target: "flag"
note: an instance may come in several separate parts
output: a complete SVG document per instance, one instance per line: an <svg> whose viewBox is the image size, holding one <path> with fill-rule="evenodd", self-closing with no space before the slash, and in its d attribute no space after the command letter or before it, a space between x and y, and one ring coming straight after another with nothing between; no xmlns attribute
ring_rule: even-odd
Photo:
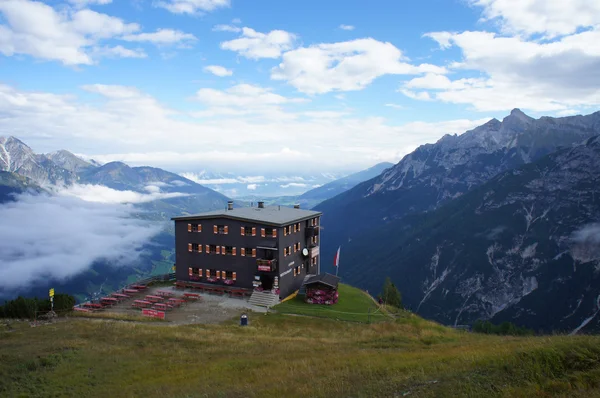
<svg viewBox="0 0 600 398"><path fill-rule="evenodd" d="M341 246L339 246L334 259L334 266L337 267L339 266L339 262L340 252Z"/></svg>

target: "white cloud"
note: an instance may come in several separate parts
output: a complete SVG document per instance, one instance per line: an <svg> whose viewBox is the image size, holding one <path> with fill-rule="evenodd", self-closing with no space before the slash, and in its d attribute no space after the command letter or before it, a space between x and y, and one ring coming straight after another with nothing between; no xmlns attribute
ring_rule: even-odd
<svg viewBox="0 0 600 398"><path fill-rule="evenodd" d="M302 188L307 187L307 184L301 183L287 183L289 184L280 185L281 188L286 188L295 187Z"/></svg>
<svg viewBox="0 0 600 398"><path fill-rule="evenodd" d="M392 103L388 103L384 105L387 107L389 107L400 110L404 110L407 108L403 106L398 104Z"/></svg>
<svg viewBox="0 0 600 398"><path fill-rule="evenodd" d="M457 46L462 52L462 60L456 63L456 71L475 71L481 75L473 79L463 77L452 80L447 76L433 73L410 80L403 85L401 91L413 99L433 99L451 103L470 104L478 111L495 111L508 110L516 107L534 111L562 111L579 107L600 105L600 30L591 30L578 33L549 42L528 41L520 37L507 37L488 32L445 33L442 45Z"/></svg>
<svg viewBox="0 0 600 398"><path fill-rule="evenodd" d="M101 47L94 47L91 54L98 57L109 58L146 58L147 54L141 49L129 49L119 45L112 47L107 46Z"/></svg>
<svg viewBox="0 0 600 398"><path fill-rule="evenodd" d="M347 25L341 24L339 27L340 29L350 31L354 30L356 28L352 25Z"/></svg>
<svg viewBox="0 0 600 398"><path fill-rule="evenodd" d="M112 0L68 0L68 2L79 8L83 8L94 5L104 5L112 3Z"/></svg>
<svg viewBox="0 0 600 398"><path fill-rule="evenodd" d="M212 30L214 31L227 32L232 32L237 33L242 31L242 28L236 26L221 24L217 25L215 25Z"/></svg>
<svg viewBox="0 0 600 398"><path fill-rule="evenodd" d="M84 201L111 204L144 203L162 199L167 199L176 197L187 196L187 194L174 192L175 193L160 193L160 187L153 185L147 185L144 189L150 193L146 194L128 190L124 191L116 190L101 185L81 184L76 184L60 190L57 194L60 196L75 197Z"/></svg>
<svg viewBox="0 0 600 398"><path fill-rule="evenodd" d="M204 71L215 75L221 77L230 76L233 74L232 70L226 68L222 66L216 65L210 65L203 68Z"/></svg>
<svg viewBox="0 0 600 398"><path fill-rule="evenodd" d="M248 27L244 27L240 38L221 43L221 49L234 51L243 56L250 59L271 58L276 58L280 57L282 52L291 49L296 37L294 34L281 30L274 30L268 33L264 33L258 32Z"/></svg>
<svg viewBox="0 0 600 398"><path fill-rule="evenodd" d="M49 280L65 280L87 270L95 261L106 260L117 265L125 265L137 259L144 244L160 231L162 226L133 218L134 208L127 205L108 205L83 201L72 197L38 195L40 196L21 195L16 202L7 203L0 206L0 290L6 294L22 288L29 288L39 282L45 284ZM35 228L23 229L21 225L35 225Z"/></svg>
<svg viewBox="0 0 600 398"><path fill-rule="evenodd" d="M230 0L160 0L153 3L158 7L163 8L175 14L200 14L213 11L219 8L225 8L230 6Z"/></svg>
<svg viewBox="0 0 600 398"><path fill-rule="evenodd" d="M485 19L498 19L504 32L512 34L542 34L547 38L573 34L580 28L597 27L600 23L600 2L587 0L571 0L567 1L559 0L470 0L472 5L482 7Z"/></svg>
<svg viewBox="0 0 600 398"><path fill-rule="evenodd" d="M234 18L231 22L231 23L236 24L240 24L242 22L241 19L237 18Z"/></svg>
<svg viewBox="0 0 600 398"><path fill-rule="evenodd" d="M487 120L464 120L424 123L392 124L381 117L359 117L352 113L337 118L306 118L303 114L311 104L301 103L303 109L297 111L280 109L281 117L274 117L264 110L269 107L297 106L292 99L255 86L226 90L212 99L207 98L205 104L210 107L216 104L242 109L260 98L267 105L250 109L248 114L199 121L187 117L185 112L168 108L151 96L133 87L102 85L83 86L88 91L96 94L95 98L83 100L71 93L62 95L21 90L0 83L0 131L9 131L32 147L36 152L45 153L65 148L77 154L84 154L102 163L118 160L134 165L151 165L179 172L193 170L201 165L238 173L262 173L275 169L283 173L295 171L300 163L310 172L315 171L365 168L383 160L397 162L402 155L422 144L435 141L447 133L461 133ZM255 179L242 182L246 185L263 182ZM240 93L254 93L251 101Z"/></svg>
<svg viewBox="0 0 600 398"><path fill-rule="evenodd" d="M270 89L255 85L247 84L239 84L223 90L204 88L197 91L195 99L206 105L207 109L203 111L194 112L193 115L200 118L208 118L222 116L237 117L242 116L251 117L259 117L274 119L288 119L294 117L284 112L282 106L288 104L298 104L307 102L309 100L303 98L285 97L281 95L274 93Z"/></svg>
<svg viewBox="0 0 600 398"><path fill-rule="evenodd" d="M247 184L247 189L250 190L256 190L258 186L257 184L249 184L248 186Z"/></svg>
<svg viewBox="0 0 600 398"><path fill-rule="evenodd" d="M321 94L333 91L349 91L362 90L373 82L376 78L388 74L409 75L429 72L438 73L445 73L445 68L428 64L414 65L407 63L401 51L389 42L381 42L371 38L328 44L321 44L300 48L284 53L282 63L272 69L271 78L277 80L284 80L302 92L310 94Z"/></svg>
<svg viewBox="0 0 600 398"><path fill-rule="evenodd" d="M0 24L0 52L6 56L22 54L41 59L58 61L66 65L90 65L96 63L100 57L116 57L143 58L147 55L140 49L129 49L120 45L102 44L102 42L110 40L145 41L163 44L177 42L183 40L191 41L194 36L177 31L162 29L154 33L139 33L141 27L135 23L128 23L119 18L87 9L55 9L43 3L26 0L2 0L0 4L0 13L4 17L5 25ZM84 2L77 2L78 5L85 5ZM95 4L105 4L96 0Z"/></svg>
<svg viewBox="0 0 600 398"><path fill-rule="evenodd" d="M167 29L159 29L153 33L143 33L131 34L123 36L122 39L126 41L137 42L149 42L154 44L163 45L182 43L190 43L196 41L197 39L194 35L177 30Z"/></svg>

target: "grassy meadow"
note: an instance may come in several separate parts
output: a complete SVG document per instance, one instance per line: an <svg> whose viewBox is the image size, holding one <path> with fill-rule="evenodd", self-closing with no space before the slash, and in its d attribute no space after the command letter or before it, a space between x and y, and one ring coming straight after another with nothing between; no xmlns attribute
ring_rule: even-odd
<svg viewBox="0 0 600 398"><path fill-rule="evenodd" d="M322 317L340 320L368 323L390 320L389 314L381 311L373 300L365 293L359 289L346 284L338 284L339 298L338 303L331 305L319 305L309 304L304 302L304 297L297 296L272 308L279 313L293 314Z"/></svg>
<svg viewBox="0 0 600 398"><path fill-rule="evenodd" d="M459 396L480 397L600 397L600 336L506 337L474 334L453 330L406 313L392 321L369 324L275 314L250 314L250 326L240 327L235 320L219 325L170 326L164 323L141 323L109 320L72 318L50 325L32 328L25 322L13 322L11 331L0 323L0 397L353 397L454 397Z"/></svg>

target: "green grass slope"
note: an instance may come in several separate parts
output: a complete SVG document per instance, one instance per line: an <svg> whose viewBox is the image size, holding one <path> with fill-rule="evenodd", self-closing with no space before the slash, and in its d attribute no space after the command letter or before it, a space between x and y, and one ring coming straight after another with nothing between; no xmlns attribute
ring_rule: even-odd
<svg viewBox="0 0 600 398"><path fill-rule="evenodd" d="M280 313L322 317L346 321L351 321L367 323L374 322L378 322L390 319L389 315L381 311L373 300L364 292L357 288L343 284L339 284L339 296L338 303L331 305L321 305L309 304L304 302L304 297L298 296L274 307L274 310Z"/></svg>
<svg viewBox="0 0 600 398"><path fill-rule="evenodd" d="M240 328L235 321L220 325L169 326L162 323L140 323L117 321L73 319L31 329L27 323L14 324L12 332L0 325L0 397L252 397L454 397L458 396L515 397L600 397L600 336L506 337L473 334L452 330L407 313L394 321L369 324L275 314L264 315L250 314L250 326Z"/></svg>

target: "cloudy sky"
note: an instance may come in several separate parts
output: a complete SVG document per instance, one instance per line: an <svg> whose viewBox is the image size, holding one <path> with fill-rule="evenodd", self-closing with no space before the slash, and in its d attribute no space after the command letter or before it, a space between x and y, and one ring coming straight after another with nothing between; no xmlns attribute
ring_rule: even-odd
<svg viewBox="0 0 600 398"><path fill-rule="evenodd" d="M41 153L63 148L104 161L116 160L162 167L178 172L212 168L224 171L241 170L360 169L381 161L396 161L422 143L433 142L446 133L460 133L493 117L501 118L516 106L533 116L557 116L597 111L600 101L600 3L588 0L432 0L412 1L382 0L375 2L352 0L180 0L0 0L0 135L15 135Z"/></svg>

